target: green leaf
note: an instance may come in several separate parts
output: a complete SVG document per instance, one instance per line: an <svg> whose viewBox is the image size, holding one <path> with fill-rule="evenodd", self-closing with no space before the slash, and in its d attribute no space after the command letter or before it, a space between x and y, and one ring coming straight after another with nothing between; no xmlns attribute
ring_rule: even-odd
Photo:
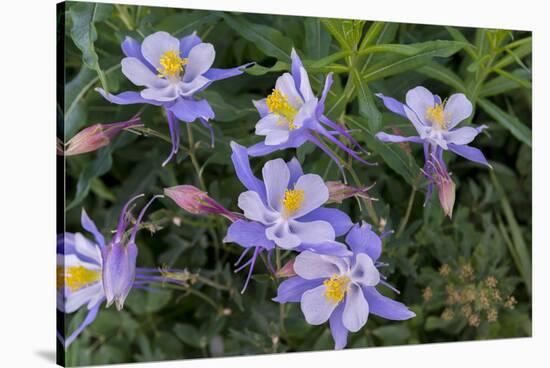
<svg viewBox="0 0 550 368"><path fill-rule="evenodd" d="M255 64L251 67L245 69L245 73L256 76L259 76L264 75L271 72L277 72L288 71L290 68L290 64L284 62L278 61L271 67L265 67L258 64Z"/></svg>
<svg viewBox="0 0 550 368"><path fill-rule="evenodd" d="M494 78L489 81L484 83L482 88L479 94L480 97L485 97L494 96L499 94L503 94L508 92L523 87L516 81L516 77L517 78L530 81L531 74L523 69L517 69L511 73L515 78L500 76Z"/></svg>
<svg viewBox="0 0 550 368"><path fill-rule="evenodd" d="M179 323L174 326L173 330L176 335L180 340L189 345L196 348L200 348L204 346L203 341L197 329L193 326L189 324Z"/></svg>
<svg viewBox="0 0 550 368"><path fill-rule="evenodd" d="M521 76L515 75L504 70L497 68L493 68L494 71L501 76L505 78L513 81L519 85L519 86L524 88L527 89L532 89L532 86L531 81L526 78L522 78Z"/></svg>
<svg viewBox="0 0 550 368"><path fill-rule="evenodd" d="M531 295L532 285L532 278L531 257L523 236L524 231L522 230L517 221L512 207L505 192L500 184L497 176L495 172L491 171L491 178L493 183L498 191L502 209L507 222L508 227L501 227L501 231L505 234L509 231L512 235L512 245L509 249L514 256L514 260L519 271L527 288L529 295Z"/></svg>
<svg viewBox="0 0 550 368"><path fill-rule="evenodd" d="M371 25L367 31L365 36L362 41L359 50L360 52L365 49L371 46L376 45L388 44L394 40L399 27L398 23L375 22ZM356 66L360 68L362 75L366 70L367 68L373 60L376 54L371 53L364 60L360 60Z"/></svg>
<svg viewBox="0 0 550 368"><path fill-rule="evenodd" d="M109 201L113 202L117 201L115 196L103 182L103 181L96 177L91 180L91 190L99 197Z"/></svg>
<svg viewBox="0 0 550 368"><path fill-rule="evenodd" d="M478 102L482 109L489 115L505 128L511 132L517 139L531 147L532 145L532 135L531 130L528 126L523 123L516 117L504 111L496 105L491 102L487 99L480 99Z"/></svg>
<svg viewBox="0 0 550 368"><path fill-rule="evenodd" d="M133 290L129 295L125 303L125 307L127 306L133 312L138 315L141 315L154 313L160 310L170 302L172 293L168 290L157 290L154 292L147 292L139 290Z"/></svg>
<svg viewBox="0 0 550 368"><path fill-rule="evenodd" d="M437 80L444 83L459 92L465 92L465 87L462 81L459 76L446 67L434 62L429 62L418 69L417 71L425 75L430 78Z"/></svg>
<svg viewBox="0 0 550 368"><path fill-rule="evenodd" d="M305 52L308 58L314 60L320 59L328 55L330 46L331 36L321 25L320 19L311 17L312 18L306 18L304 22L305 32L304 38L305 48Z"/></svg>
<svg viewBox="0 0 550 368"><path fill-rule="evenodd" d="M247 40L251 42L266 55L274 57L279 60L288 61L290 60L290 54L293 44L292 40L285 36L278 30L268 26L249 22L244 16L233 16L223 12L223 17L226 23L235 31Z"/></svg>
<svg viewBox="0 0 550 368"><path fill-rule="evenodd" d="M435 57L449 57L464 47L464 43L453 41L437 40L417 45L420 49L417 54L410 56L400 56L388 58L369 67L367 69L363 76L367 81L371 81L402 73L409 70L421 67Z"/></svg>
<svg viewBox="0 0 550 368"><path fill-rule="evenodd" d="M94 43L97 39L97 31L94 23L103 21L109 18L115 6L108 4L86 3L75 3L69 8L69 13L72 23L70 34L72 39L77 47L81 50L83 63L90 68L96 70L102 85L103 89L108 90L107 85L107 81L104 74L99 65L98 55L95 50Z"/></svg>
<svg viewBox="0 0 550 368"><path fill-rule="evenodd" d="M348 51L357 50L358 44L361 38L365 21L361 20L326 19L321 20L322 23L332 36L336 39L343 49Z"/></svg>
<svg viewBox="0 0 550 368"><path fill-rule="evenodd" d="M109 171L112 165L111 145L99 150L95 159L89 164L85 168L80 174L78 179L75 197L71 203L66 207L66 211L70 210L82 202L90 190L92 180L95 178L103 175Z"/></svg>
<svg viewBox="0 0 550 368"><path fill-rule="evenodd" d="M417 186L416 182L421 172L413 157L407 154L398 144L384 143L378 140L368 127L368 122L364 119L365 118L347 115L346 119L350 124L362 130L364 134L363 138L366 142L368 147L375 153L379 155L389 167L404 178L411 186L415 187Z"/></svg>
<svg viewBox="0 0 550 368"><path fill-rule="evenodd" d="M377 336L379 338L386 344L391 345L402 344L407 342L411 335L409 329L406 325L402 324L397 324L395 325L391 325L379 327L372 331L373 335Z"/></svg>
<svg viewBox="0 0 550 368"><path fill-rule="evenodd" d="M532 43L529 37L529 42L522 45L513 50L507 49L508 55L502 58L494 64L494 68L502 69L515 62L522 66L521 59L532 53Z"/></svg>
<svg viewBox="0 0 550 368"><path fill-rule="evenodd" d="M478 59L477 51L474 45L472 45L462 33L457 29L453 27L449 26L445 26L445 28L454 40L463 43L467 44L464 48L464 49L470 57L474 60Z"/></svg>
<svg viewBox="0 0 550 368"><path fill-rule="evenodd" d="M218 93L212 90L202 92L202 94L208 101L215 113L215 120L220 122L233 121L240 119L250 114L258 114L251 101L253 98L246 98L249 96L242 96L238 100L232 96L227 96L225 97Z"/></svg>
<svg viewBox="0 0 550 368"><path fill-rule="evenodd" d="M382 119L380 112L376 106L374 101L374 97L368 86L366 82L361 76L358 70L354 69L352 73L357 91L358 96L359 110L360 114L367 118L368 124L371 131L379 131Z"/></svg>
<svg viewBox="0 0 550 368"><path fill-rule="evenodd" d="M185 36L194 32L207 25L215 24L220 18L220 14L215 12L199 11L192 11L194 12L178 13L167 16L154 28L159 31L163 30L175 36L180 37Z"/></svg>

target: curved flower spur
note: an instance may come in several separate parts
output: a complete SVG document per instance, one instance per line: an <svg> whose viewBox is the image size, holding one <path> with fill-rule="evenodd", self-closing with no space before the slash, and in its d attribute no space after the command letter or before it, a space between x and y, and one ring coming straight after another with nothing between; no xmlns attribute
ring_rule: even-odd
<svg viewBox="0 0 550 368"><path fill-rule="evenodd" d="M463 93L452 94L445 102L422 86L418 86L408 91L406 95L406 105L382 94L376 94L389 110L408 119L413 125L419 136L406 136L394 135L380 132L375 135L380 141L397 143L406 142L420 143L424 145L425 164L423 172L426 177L430 181L426 195L426 201L430 199L434 183L438 188L441 205L448 216L452 216L452 209L454 202L454 184L451 180L442 156L444 150L448 150L471 161L491 167L483 154L480 150L469 145L480 132L484 130L487 126L455 128L458 124L472 115L472 104Z"/></svg>
<svg viewBox="0 0 550 368"><path fill-rule="evenodd" d="M370 314L392 320L405 320L416 316L405 305L382 295L375 287L381 284L386 285L377 267L385 264L378 262L382 249L380 237L372 231L370 225L363 222L361 225L357 224L347 233L346 242L352 253L348 256L321 255L308 251L301 252L294 260L293 268L296 275L282 282L279 286L276 297L272 300L280 303L299 302L306 321L313 325L320 325L328 321L337 350L346 347L348 332L358 332L366 323Z"/></svg>
<svg viewBox="0 0 550 368"><path fill-rule="evenodd" d="M80 233L64 233L58 237L57 252L57 309L64 313L71 314L86 306L88 312L83 322L67 337L58 332L58 338L66 347L70 345L86 327L93 322L103 301L107 301L107 307L114 303L118 311L122 309L127 295L133 287L148 289L148 285L159 281L159 276L155 276L155 271L145 268L136 268L137 247L135 242L135 238L141 222L146 211L155 199L162 196L154 196L141 210L134 225L131 229L129 234L125 234L128 223L128 215L130 206L135 200L145 195L141 194L130 199L122 210L116 232L112 240L107 245L103 236L95 224L82 209L81 221L82 227L95 238L92 242ZM171 280L162 278L162 282L172 282Z"/></svg>
<svg viewBox="0 0 550 368"><path fill-rule="evenodd" d="M341 137L347 140L347 144L367 155L368 154L351 135L348 131L338 124L333 122L323 114L326 98L332 84L332 73L328 73L320 99L315 96L311 87L308 74L295 50L292 49L291 56L292 64L290 73L285 73L277 79L275 87L270 95L266 98L253 102L260 115L261 119L257 122L255 131L257 135L265 136L265 140L248 148L248 154L252 156L263 156L272 152L289 148L297 148L309 140L332 158L342 172L342 164L337 156L321 141L320 136L325 138L364 164L371 164L362 158L352 149L340 141Z"/></svg>
<svg viewBox="0 0 550 368"><path fill-rule="evenodd" d="M215 57L215 51L213 45L209 43L203 43L199 37L194 33L179 40L167 33L160 31L145 37L141 45L131 37L126 37L122 44L122 51L126 56L121 62L122 72L135 86L146 87L139 92L129 91L115 95L108 93L100 88L95 89L104 97L112 103L125 105L143 103L163 107L167 118L172 142L172 149L167 159L163 162L163 166L167 164L178 151L179 145L179 128L178 119L185 122L190 123L198 119L210 132L213 146L214 136L209 120L215 117L214 112L206 99L195 99L193 95L205 89L213 82L242 74L244 68L253 63L245 64L235 68L225 69L212 68Z"/></svg>

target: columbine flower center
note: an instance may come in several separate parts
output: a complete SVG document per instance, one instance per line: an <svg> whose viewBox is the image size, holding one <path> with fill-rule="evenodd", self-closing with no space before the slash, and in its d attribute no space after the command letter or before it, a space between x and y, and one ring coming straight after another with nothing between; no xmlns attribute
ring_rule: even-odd
<svg viewBox="0 0 550 368"><path fill-rule="evenodd" d="M335 304L339 303L344 297L348 289L348 285L350 280L347 276L339 275L333 275L330 279L326 279L324 282L326 289L324 294L327 300L332 303Z"/></svg>
<svg viewBox="0 0 550 368"><path fill-rule="evenodd" d="M266 102L269 112L277 114L285 118L289 130L293 130L297 128L294 122L295 117L298 111L291 105L289 104L288 99L284 94L277 89L273 89L273 92L266 98ZM282 120L278 122L285 124Z"/></svg>
<svg viewBox="0 0 550 368"><path fill-rule="evenodd" d="M304 200L304 190L298 189L293 189L291 190L286 190L282 201L284 209L286 214L289 215L295 212L301 207Z"/></svg>
<svg viewBox="0 0 550 368"><path fill-rule="evenodd" d="M187 58L181 58L178 52L174 50L170 50L163 53L160 58L159 62L161 67L157 69L159 73L158 76L161 77L177 77L183 70L183 66L187 64L188 60Z"/></svg>
<svg viewBox="0 0 550 368"><path fill-rule="evenodd" d="M426 118L433 123L435 123L437 127L441 129L445 129L446 127L446 118L444 110L445 102L445 101L440 104L436 103L434 107L429 107L426 111Z"/></svg>
<svg viewBox="0 0 550 368"><path fill-rule="evenodd" d="M64 285L67 285L72 291L76 291L86 286L101 280L101 275L100 271L96 270L90 270L82 266L75 266L69 267L65 269L61 266L57 266L57 287L60 288Z"/></svg>

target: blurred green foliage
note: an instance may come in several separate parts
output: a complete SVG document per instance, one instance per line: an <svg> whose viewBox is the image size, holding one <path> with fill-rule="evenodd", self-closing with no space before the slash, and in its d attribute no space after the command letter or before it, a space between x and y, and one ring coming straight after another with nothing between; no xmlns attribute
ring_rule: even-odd
<svg viewBox="0 0 550 368"><path fill-rule="evenodd" d="M253 133L258 116L251 101L267 96L279 74L289 69L291 47L296 47L311 75L313 90L320 92L325 73L333 71L336 79L328 97L326 115L352 129L354 137L372 152L371 160L380 164L369 168L353 162L350 184L375 185L370 194L378 199L371 208L351 199L342 205L355 222L364 219L380 230L395 229L395 234L385 239L382 260L391 264L382 271L402 293L394 296L417 312L417 317L405 322L391 322L372 316L363 330L350 336L348 348L524 336L531 336L531 229L532 225L531 114L531 36L529 32L251 14L85 3L67 3L65 16L65 105L57 108L65 113L57 128L68 139L87 125L125 120L140 112L147 129L123 133L113 144L93 153L66 159L67 231L80 231L79 214L83 206L107 236L124 202L134 193L161 193L164 187L180 184L201 184L185 149L165 169L160 166L170 149L167 124L159 107L135 105L123 106L111 105L92 89L100 85L111 92L136 89L120 72L121 42L127 34L139 40L160 29L179 37L195 32L216 47L216 67L230 67L254 60L257 64L241 76L217 83L203 93L215 110L216 147L210 148L208 132L196 123L182 130L182 142L188 142L190 131L194 136L192 148L209 195L236 211L236 198L243 189L235 176L229 157L231 139L247 146L260 140ZM102 308L97 319L66 352L67 365L75 365L333 349L328 326L308 326L296 304L280 306L273 301L278 281L271 278L264 264L259 261L250 288L241 296L243 274L233 274L232 266L241 250L236 245L222 243L227 224L223 219L187 215L166 198L157 203L138 239L140 267L178 267L204 278L177 290L165 288L156 293L132 290L123 312ZM413 133L411 124L389 112L372 96L376 91L403 100L406 90L421 84L443 97L461 91L472 100L476 112L467 123L487 124L490 128L473 142L490 159L493 171L448 154L444 155L458 188L453 220L445 218L436 200L423 207L422 152L415 145L386 145L373 138L381 129ZM298 157L307 172L317 173L328 180L341 180L339 172L329 158L310 145L271 156ZM70 319L69 329L73 329L84 316L82 310ZM253 168L258 172L265 159L253 159ZM291 254L283 254L283 263Z"/></svg>

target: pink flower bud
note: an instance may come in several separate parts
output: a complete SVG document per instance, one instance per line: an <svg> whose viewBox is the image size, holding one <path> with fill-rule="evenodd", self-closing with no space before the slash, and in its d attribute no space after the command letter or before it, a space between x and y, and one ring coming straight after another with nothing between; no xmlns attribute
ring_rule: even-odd
<svg viewBox="0 0 550 368"><path fill-rule="evenodd" d="M186 211L193 214L202 215L214 214L223 216L233 222L241 218L239 215L228 210L216 201L209 197L207 193L191 185L181 185L163 189L165 194L165 195L175 201L177 205Z"/></svg>
<svg viewBox="0 0 550 368"><path fill-rule="evenodd" d="M452 215L455 199L455 185L444 163L434 155L432 154L426 164L425 169L422 170L425 176L431 181L431 185L435 184L438 190L438 194L441 206L446 216L452 219Z"/></svg>
<svg viewBox="0 0 550 368"><path fill-rule="evenodd" d="M94 151L109 144L122 130L141 124L140 118L137 116L128 121L106 124L96 124L88 127L80 131L67 142L65 152L64 151L65 156L70 156L77 155Z"/></svg>
<svg viewBox="0 0 550 368"><path fill-rule="evenodd" d="M357 187L349 186L341 182L337 181L329 181L325 183L329 190L329 198L327 203L342 203L343 200L354 196L363 198L368 199L372 199L367 192L373 187Z"/></svg>
<svg viewBox="0 0 550 368"><path fill-rule="evenodd" d="M450 218L452 218L452 214L455 200L455 185L451 178L449 177L437 182L438 194L441 206L445 214Z"/></svg>
<svg viewBox="0 0 550 368"><path fill-rule="evenodd" d="M296 274L293 265L294 267L294 259L293 259L289 261L278 270L276 271L275 276L278 278L286 278L296 276Z"/></svg>

